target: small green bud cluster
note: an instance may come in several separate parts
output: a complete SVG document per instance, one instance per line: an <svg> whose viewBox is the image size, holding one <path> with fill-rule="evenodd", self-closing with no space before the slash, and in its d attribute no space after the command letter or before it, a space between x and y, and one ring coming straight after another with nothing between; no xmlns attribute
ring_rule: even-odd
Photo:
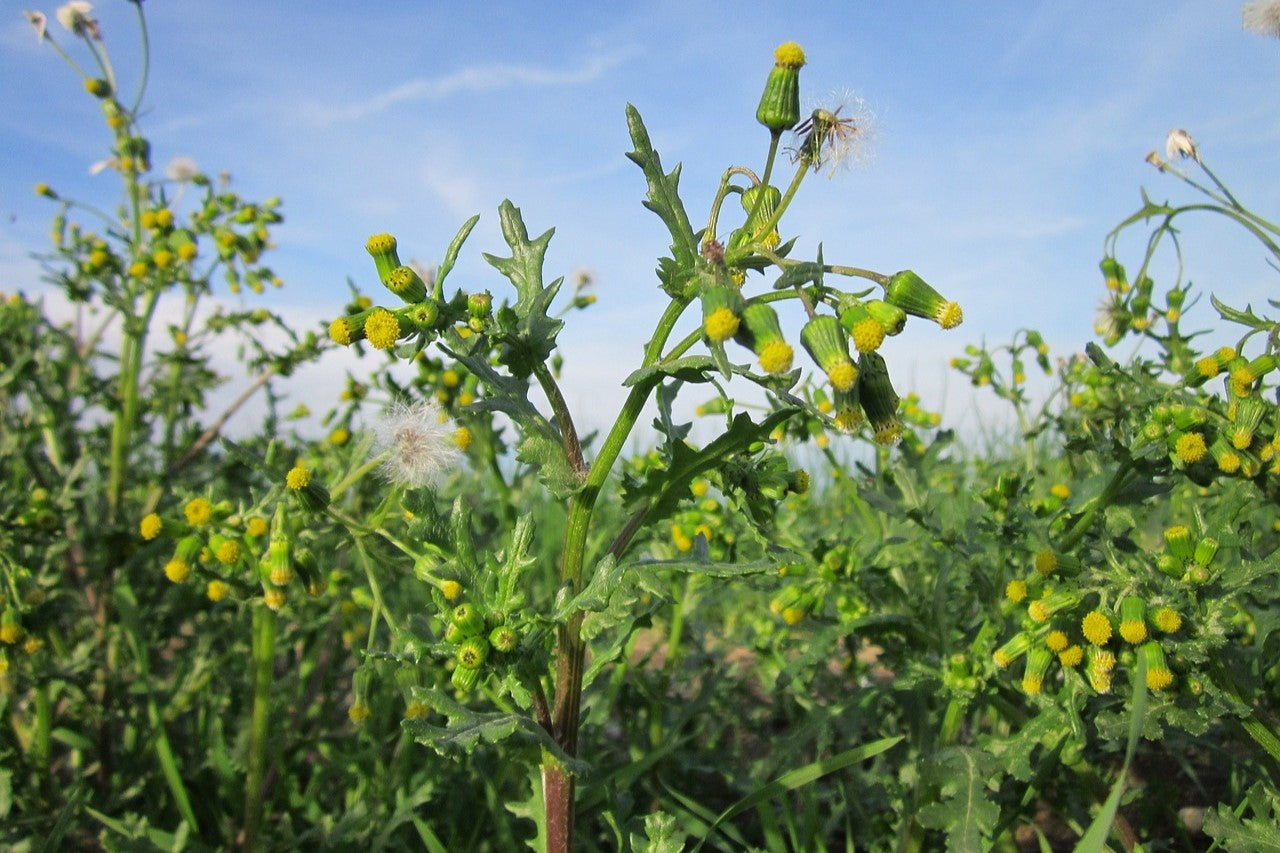
<svg viewBox="0 0 1280 853"><path fill-rule="evenodd" d="M447 267L429 283L414 267L401 263L396 239L386 232L370 236L365 248L373 258L379 281L404 304L398 307L386 307L374 305L348 306L348 312L331 323L329 329L330 338L344 347L365 340L376 349L390 350L400 341L414 342L413 354L420 353L424 346L449 329L463 337L490 332L495 323L491 293L487 291L468 294L458 290L449 300L444 297L443 283Z"/></svg>
<svg viewBox="0 0 1280 853"><path fill-rule="evenodd" d="M448 614L444 637L446 642L454 647L454 668L451 678L452 685L461 692L468 692L476 686L486 664L516 652L520 639L520 632L513 626L508 624L504 614L493 612L485 614L474 603L464 602L454 606Z"/></svg>

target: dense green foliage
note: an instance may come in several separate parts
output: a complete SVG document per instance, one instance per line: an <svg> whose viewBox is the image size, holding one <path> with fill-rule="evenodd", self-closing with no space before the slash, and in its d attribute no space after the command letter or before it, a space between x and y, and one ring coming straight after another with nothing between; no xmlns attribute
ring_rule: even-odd
<svg viewBox="0 0 1280 853"><path fill-rule="evenodd" d="M1104 345L1144 338L1136 356L1119 363L1099 344L1054 362L1039 332L1021 329L1004 348L968 347L953 366L1015 413L1021 434L984 454L969 453L914 394L900 401L877 348L912 316L953 328L961 312L907 269L892 275L790 256L783 215L806 175L837 162L859 129L837 111L792 116L802 51L781 46L758 112L771 140L762 173L728 168L701 230L690 224L675 171L665 171L636 110L626 113L650 208L672 233L671 255L658 261L654 334L612 431L580 438L559 391L557 338L593 300L582 283L566 299L542 271L550 230L534 238L510 201L497 211L510 256L485 256L497 273L491 292L444 289L476 219L464 223L433 272L401 265L391 235L369 237L378 296L356 287L325 335L291 328L257 295L279 283L264 262L280 202L251 203L200 173L152 177L150 146L137 123L142 92L127 105L87 9L67 24L102 74L85 81L113 139L123 194L110 215L38 185L56 208L44 291L7 281L0 308L0 839L7 848L550 849L1071 849L1274 849L1280 842L1280 696L1276 695L1280 454L1275 320L1213 299L1216 329L1189 331L1190 284L1152 280L1152 261L1184 213L1208 210L1234 219L1280 262L1280 230L1239 203L1183 138L1160 168L1203 195L1193 205L1145 204L1106 239ZM275 405L278 383L338 342L368 356L323 417L324 439L304 439ZM206 410L208 391L229 379L266 399L262 427L235 443L219 436L226 414ZM698 446L672 405L684 393L723 429ZM770 184L783 131L795 127L794 176L785 192ZM805 312L803 367L776 320L783 307ZM622 454L649 399L659 410L643 454ZM1049 401L1035 405L1025 389L1027 364L1054 377ZM1150 235L1131 282L1121 261L1131 228ZM700 329L677 343L667 340L684 310L702 311ZM734 398L747 383L769 394L764 412ZM77 312L70 319L28 293L58 294ZM239 341L238 376L211 354ZM162 328L161 305L181 319Z"/></svg>

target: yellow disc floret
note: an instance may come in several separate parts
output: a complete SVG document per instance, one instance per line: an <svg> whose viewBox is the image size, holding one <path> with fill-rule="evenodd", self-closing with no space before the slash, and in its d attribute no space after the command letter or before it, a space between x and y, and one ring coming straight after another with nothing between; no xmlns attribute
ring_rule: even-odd
<svg viewBox="0 0 1280 853"><path fill-rule="evenodd" d="M1028 588L1026 582L1022 580L1013 580L1008 583L1005 592L1006 597L1015 604L1024 601L1028 594Z"/></svg>
<svg viewBox="0 0 1280 853"><path fill-rule="evenodd" d="M714 342L723 342L734 336L738 331L740 324L740 319L733 311L725 306L716 310L704 319L703 329L708 339Z"/></svg>
<svg viewBox="0 0 1280 853"><path fill-rule="evenodd" d="M776 65L792 68L801 68L806 62L806 58L803 50L797 42L788 41L776 47L774 55Z"/></svg>
<svg viewBox="0 0 1280 853"><path fill-rule="evenodd" d="M792 366L794 355L793 347L781 340L774 340L764 346L759 355L759 362L762 369L768 374L775 375L787 372Z"/></svg>
<svg viewBox="0 0 1280 853"><path fill-rule="evenodd" d="M337 343L344 346L351 344L353 339L353 327L348 317L341 317L333 320L329 327L329 334L332 340Z"/></svg>
<svg viewBox="0 0 1280 853"><path fill-rule="evenodd" d="M222 542L218 547L215 556L218 561L224 565L230 565L236 563L240 558L243 550L237 541L228 539Z"/></svg>
<svg viewBox="0 0 1280 853"><path fill-rule="evenodd" d="M849 360L841 360L832 365L827 374L833 388L839 392L846 392L850 390L856 381L858 374L856 367Z"/></svg>
<svg viewBox="0 0 1280 853"><path fill-rule="evenodd" d="M365 333L370 344L375 348L384 350L392 348L400 336L400 324L395 315L385 309L375 309L365 322Z"/></svg>
<svg viewBox="0 0 1280 853"><path fill-rule="evenodd" d="M961 307L958 303L949 301L944 304L939 310L935 318L941 328L946 329L950 329L960 325L963 321L963 313Z"/></svg>
<svg viewBox="0 0 1280 853"><path fill-rule="evenodd" d="M197 498L188 502L184 509L184 513L188 522L193 525L199 526L208 523L212 516L212 505L206 498Z"/></svg>
<svg viewBox="0 0 1280 853"><path fill-rule="evenodd" d="M1193 464L1199 461L1205 456L1207 449L1204 438L1199 433L1189 432L1178 437L1175 443L1175 452L1179 460L1186 464Z"/></svg>
<svg viewBox="0 0 1280 853"><path fill-rule="evenodd" d="M167 563L164 568L164 573L169 580L174 583L180 583L186 580L190 574L190 569L185 560L178 558L174 558Z"/></svg>
<svg viewBox="0 0 1280 853"><path fill-rule="evenodd" d="M310 475L306 468L300 463L289 470L286 475L286 486L292 490L300 490L306 487L310 482Z"/></svg>
<svg viewBox="0 0 1280 853"><path fill-rule="evenodd" d="M885 339L886 330L883 324L873 317L865 317L854 324L851 334L855 349L861 353L877 351Z"/></svg>
<svg viewBox="0 0 1280 853"><path fill-rule="evenodd" d="M163 525L161 518L155 513L150 513L141 520L140 527L140 533L143 539L148 540L153 540L159 535L162 529Z"/></svg>
<svg viewBox="0 0 1280 853"><path fill-rule="evenodd" d="M1084 637L1092 644L1096 646L1105 646L1112 636L1112 628L1110 620L1103 614L1096 609L1083 616L1081 627Z"/></svg>

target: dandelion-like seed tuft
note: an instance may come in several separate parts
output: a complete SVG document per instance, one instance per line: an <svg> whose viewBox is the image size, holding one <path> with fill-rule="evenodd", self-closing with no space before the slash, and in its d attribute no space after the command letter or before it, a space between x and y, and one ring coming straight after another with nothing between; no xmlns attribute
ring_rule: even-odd
<svg viewBox="0 0 1280 853"><path fill-rule="evenodd" d="M1242 8L1242 24L1244 29L1259 35L1280 38L1280 3L1275 0L1256 0L1244 4Z"/></svg>
<svg viewBox="0 0 1280 853"><path fill-rule="evenodd" d="M380 471L389 482L414 487L433 485L445 473L457 465L462 455L455 440L456 428L453 422L445 415L436 401L429 399L410 404L398 402L387 410L375 428L375 450L388 455Z"/></svg>

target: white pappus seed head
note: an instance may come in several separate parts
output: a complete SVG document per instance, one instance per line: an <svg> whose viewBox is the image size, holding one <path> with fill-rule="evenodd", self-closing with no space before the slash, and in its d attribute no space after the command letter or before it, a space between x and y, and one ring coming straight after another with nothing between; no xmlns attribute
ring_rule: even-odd
<svg viewBox="0 0 1280 853"><path fill-rule="evenodd" d="M455 424L445 414L434 400L424 400L413 403L395 402L381 417L375 427L375 452L389 454L380 469L382 475L392 483L415 487L434 485L442 475L457 465L462 455L454 441Z"/></svg>

